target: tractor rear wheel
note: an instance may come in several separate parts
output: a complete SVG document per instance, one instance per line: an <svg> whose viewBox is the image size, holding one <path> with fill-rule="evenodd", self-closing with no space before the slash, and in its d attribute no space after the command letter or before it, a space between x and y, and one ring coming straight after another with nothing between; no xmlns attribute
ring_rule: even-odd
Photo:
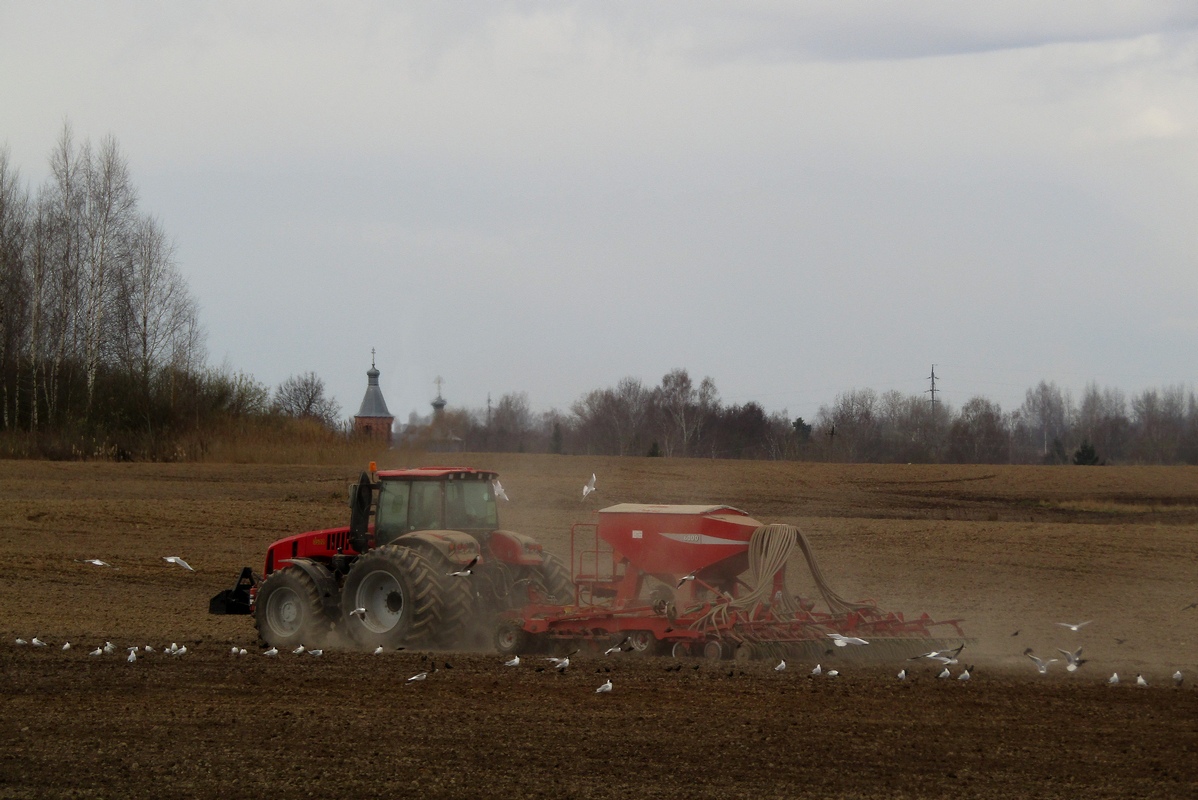
<svg viewBox="0 0 1198 800"><path fill-rule="evenodd" d="M538 587L545 594L545 602L554 605L568 605L574 603L575 597L575 587L569 570L559 558L546 552L543 557L543 564L536 568Z"/></svg>
<svg viewBox="0 0 1198 800"><path fill-rule="evenodd" d="M462 565L455 565L439 552L423 549L418 551L430 565L436 579L442 586L438 608L439 619L434 639L437 645L445 647L460 647L475 644L471 623L475 615L474 576L454 576L449 574L462 569Z"/></svg>
<svg viewBox="0 0 1198 800"><path fill-rule="evenodd" d="M426 646L438 635L445 603L445 588L443 582L425 557L411 548L388 544L371 551L357 559L349 571L342 592L343 624L353 640L363 647L394 649L403 646ZM351 614L356 609L366 609L361 616Z"/></svg>
<svg viewBox="0 0 1198 800"><path fill-rule="evenodd" d="M330 620L315 582L309 575L299 568L293 566L278 570L268 576L259 589L255 602L255 623L262 641L275 647L288 648L302 644L317 645L323 640L330 627Z"/></svg>

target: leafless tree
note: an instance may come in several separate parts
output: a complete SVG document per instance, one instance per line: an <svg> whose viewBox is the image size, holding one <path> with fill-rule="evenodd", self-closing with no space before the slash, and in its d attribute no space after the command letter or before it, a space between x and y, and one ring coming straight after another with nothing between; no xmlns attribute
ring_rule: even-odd
<svg viewBox="0 0 1198 800"><path fill-rule="evenodd" d="M331 429L338 428L341 409L335 399L326 396L323 380L312 371L301 375L293 375L285 380L276 388L271 406L279 413L296 418L315 419Z"/></svg>

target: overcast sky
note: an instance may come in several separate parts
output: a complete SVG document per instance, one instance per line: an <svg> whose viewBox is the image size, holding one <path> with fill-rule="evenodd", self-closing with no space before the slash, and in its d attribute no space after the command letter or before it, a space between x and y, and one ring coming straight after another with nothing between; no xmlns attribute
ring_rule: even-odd
<svg viewBox="0 0 1198 800"><path fill-rule="evenodd" d="M0 1L0 142L34 188L45 179L48 155L68 118L79 140L114 135L131 167L143 211L156 215L176 241L179 266L201 306L210 358L273 385L292 374L315 370L350 416L361 402L373 346L391 412L427 412L440 374L449 404L477 408L509 391L526 391L534 409L567 408L585 392L633 375L654 386L673 367L714 379L725 403L753 402L809 418L839 393L856 387L922 393L933 362L946 400L957 406L981 394L1012 410L1041 378L1079 393L1088 381L1128 391L1195 382L1198 353L1198 4L1191 2L1009 1L644 3L57 3Z"/></svg>

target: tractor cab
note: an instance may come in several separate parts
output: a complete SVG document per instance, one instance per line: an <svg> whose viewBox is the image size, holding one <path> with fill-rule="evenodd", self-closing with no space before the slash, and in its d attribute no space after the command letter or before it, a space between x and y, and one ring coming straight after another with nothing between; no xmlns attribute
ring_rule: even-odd
<svg viewBox="0 0 1198 800"><path fill-rule="evenodd" d="M379 546L388 544L407 533L430 530L452 530L480 534L492 531L500 527L493 484L497 473L479 471L467 468L434 468L383 471L376 474L378 491L375 520L375 540Z"/></svg>

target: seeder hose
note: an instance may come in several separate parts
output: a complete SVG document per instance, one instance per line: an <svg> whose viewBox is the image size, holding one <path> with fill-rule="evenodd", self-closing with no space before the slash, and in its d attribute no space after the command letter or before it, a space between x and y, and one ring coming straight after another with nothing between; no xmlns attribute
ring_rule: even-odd
<svg viewBox="0 0 1198 800"><path fill-rule="evenodd" d="M763 603L767 602L773 589L773 577L784 567L797 544L803 553L810 572L821 595L833 613L844 613L861 610L875 610L873 605L851 602L843 598L829 586L806 537L797 527L783 524L773 524L758 527L750 537L748 557L748 572L744 582L748 588L740 597L723 599L693 624L692 628L726 629L734 613L746 613L750 616ZM786 592L781 592L774 600L772 608L776 617L791 618L801 609L796 599Z"/></svg>

